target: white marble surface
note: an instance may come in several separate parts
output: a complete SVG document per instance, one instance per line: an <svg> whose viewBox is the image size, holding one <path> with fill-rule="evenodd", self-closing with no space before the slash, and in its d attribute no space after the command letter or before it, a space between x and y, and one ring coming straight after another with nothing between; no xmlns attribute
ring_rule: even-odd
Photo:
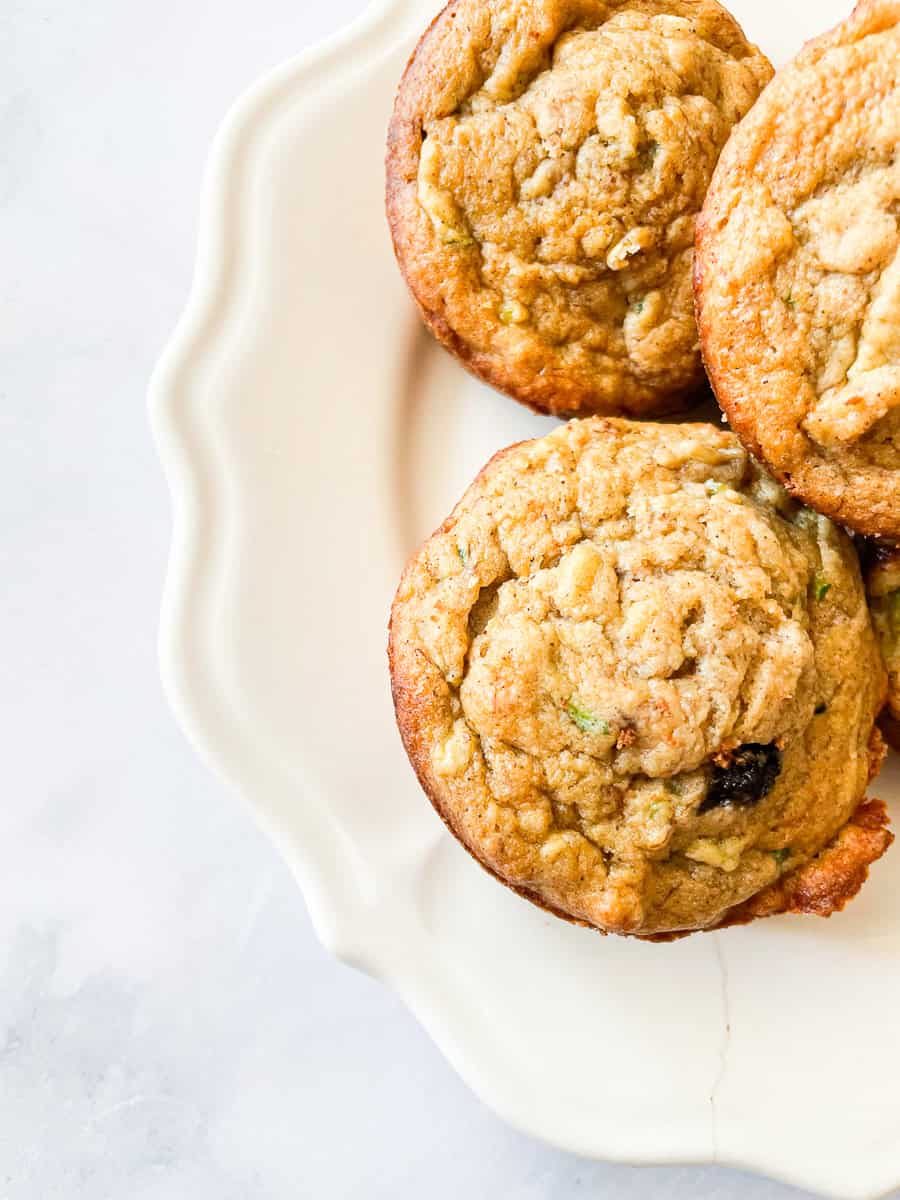
<svg viewBox="0 0 900 1200"><path fill-rule="evenodd" d="M254 5L178 0L7 1L0 13L3 284L0 294L3 690L6 774L0 879L0 1195L5 1200L256 1200L488 1196L548 1200L571 1196L785 1198L801 1193L733 1171L710 1168L632 1169L579 1161L511 1132L474 1100L396 999L372 981L330 960L316 942L293 880L243 809L195 760L166 710L157 680L154 627L169 530L168 502L148 432L144 396L149 371L184 302L191 270L202 163L209 140L231 99L265 69L356 15L364 0L258 0Z"/></svg>

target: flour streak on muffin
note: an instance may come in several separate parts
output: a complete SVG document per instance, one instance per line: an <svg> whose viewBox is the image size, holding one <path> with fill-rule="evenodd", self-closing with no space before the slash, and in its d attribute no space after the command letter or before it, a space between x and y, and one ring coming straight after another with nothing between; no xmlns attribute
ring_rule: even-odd
<svg viewBox="0 0 900 1200"><path fill-rule="evenodd" d="M481 378L536 409L564 415L599 413L651 414L681 409L703 382L691 291L694 227L715 163L733 125L745 114L772 73L766 58L746 41L732 17L713 0L453 0L423 37L401 83L389 132L387 162L387 209L398 260L426 321L438 338Z"/></svg>
<svg viewBox="0 0 900 1200"><path fill-rule="evenodd" d="M733 427L792 492L824 513L863 533L900 540L900 53L900 0L864 0L845 24L813 42L775 78L731 138L718 165L698 227L696 287L703 352L715 391Z"/></svg>
<svg viewBox="0 0 900 1200"><path fill-rule="evenodd" d="M652 936L701 928L790 908L825 912L842 906L891 839L877 805L851 825L881 751L873 721L884 700L885 683L854 548L831 521L799 506L754 464L734 435L707 425L653 425L595 418L567 424L545 438L511 447L490 461L446 522L409 562L393 605L389 653L398 726L421 784L452 831L482 864L514 889L562 916L612 932ZM735 909L772 887L757 911ZM781 880L800 871L791 888Z"/></svg>

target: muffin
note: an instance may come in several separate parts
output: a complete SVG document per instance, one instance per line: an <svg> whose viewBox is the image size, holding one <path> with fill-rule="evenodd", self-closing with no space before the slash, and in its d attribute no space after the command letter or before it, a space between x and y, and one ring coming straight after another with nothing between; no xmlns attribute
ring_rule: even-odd
<svg viewBox="0 0 900 1200"><path fill-rule="evenodd" d="M428 327L474 374L534 409L559 414L655 414L682 409L703 383L691 289L694 227L715 163L733 125L745 114L772 73L770 65L716 0L454 0L425 33L401 81L387 141L387 212L399 263Z"/></svg>
<svg viewBox="0 0 900 1200"><path fill-rule="evenodd" d="M792 908L827 913L842 906L890 841L883 805L859 806L882 753L873 721L884 700L885 676L865 602L858 561L848 537L827 519L799 506L754 463L733 434L707 425L662 425L593 418L564 425L544 438L510 447L488 463L445 523L409 562L393 604L389 648L394 703L402 739L422 786L447 826L484 867L522 895L565 918L615 933L663 937Z"/></svg>
<svg viewBox="0 0 900 1200"><path fill-rule="evenodd" d="M866 585L872 617L888 675L888 702L881 720L881 725L891 745L900 752L900 548L878 547L874 552L866 572Z"/></svg>
<svg viewBox="0 0 900 1200"><path fill-rule="evenodd" d="M703 354L717 397L737 433L794 495L860 533L900 540L900 155L900 0L864 0L844 24L808 45L774 80L732 135L715 172L697 230L696 291Z"/></svg>

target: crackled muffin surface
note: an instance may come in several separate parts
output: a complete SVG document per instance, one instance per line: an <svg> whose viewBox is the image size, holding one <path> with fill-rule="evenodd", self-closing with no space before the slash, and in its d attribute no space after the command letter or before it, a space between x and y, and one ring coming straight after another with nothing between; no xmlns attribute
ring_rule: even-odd
<svg viewBox="0 0 900 1200"><path fill-rule="evenodd" d="M535 408L562 413L661 412L678 408L702 381L691 289L694 227L715 163L732 127L750 107L772 70L715 0L454 0L425 35L403 77L390 130L387 163L388 212L399 263L432 330L480 376Z"/></svg>
<svg viewBox="0 0 900 1200"><path fill-rule="evenodd" d="M452 830L486 867L530 898L570 918L614 932L648 935L713 926L736 906L816 857L850 820L866 790L874 718L884 699L884 675L868 615L855 552L844 534L826 519L800 507L755 466L734 435L705 425L655 425L594 418L570 423L544 438L505 450L488 464L444 525L410 561L391 614L390 660L398 724L423 787Z"/></svg>
<svg viewBox="0 0 900 1200"><path fill-rule="evenodd" d="M813 42L777 76L730 140L717 168L698 227L696 283L702 345L711 380L733 427L791 490L811 505L863 533L900 540L900 69L900 0L864 0L845 24Z"/></svg>

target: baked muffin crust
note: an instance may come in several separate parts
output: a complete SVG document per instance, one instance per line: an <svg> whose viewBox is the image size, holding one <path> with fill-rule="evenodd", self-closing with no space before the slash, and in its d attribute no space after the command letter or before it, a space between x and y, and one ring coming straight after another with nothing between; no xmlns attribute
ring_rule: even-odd
<svg viewBox="0 0 900 1200"><path fill-rule="evenodd" d="M696 290L703 352L714 389L735 430L791 491L819 510L862 533L900 540L900 69L900 0L864 0L845 23L813 42L777 76L730 139L714 175L697 232Z"/></svg>
<svg viewBox="0 0 900 1200"><path fill-rule="evenodd" d="M534 408L564 415L592 413L658 413L682 408L703 381L691 290L694 224L726 136L771 76L770 65L716 0L454 0L420 42L401 83L387 143L387 209L398 260L426 321L438 338L480 377Z"/></svg>
<svg viewBox="0 0 900 1200"><path fill-rule="evenodd" d="M735 907L821 854L857 810L879 751L872 724L884 698L884 674L867 611L855 551L832 522L796 505L748 456L734 435L706 425L641 425L597 418L569 423L543 439L509 448L490 462L443 526L409 562L393 605L389 651L396 712L403 740L423 787L453 832L488 869L519 891L561 915L614 932L646 936L715 926Z"/></svg>
<svg viewBox="0 0 900 1200"><path fill-rule="evenodd" d="M888 701L882 717L882 726L891 745L900 752L900 548L880 546L873 551L866 572L866 588L873 622L888 675Z"/></svg>

